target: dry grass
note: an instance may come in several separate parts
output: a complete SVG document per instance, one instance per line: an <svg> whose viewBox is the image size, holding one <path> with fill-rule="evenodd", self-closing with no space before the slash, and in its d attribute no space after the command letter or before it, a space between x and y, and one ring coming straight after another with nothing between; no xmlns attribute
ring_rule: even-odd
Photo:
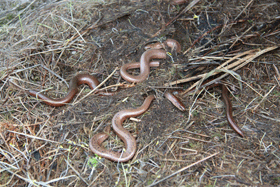
<svg viewBox="0 0 280 187"><path fill-rule="evenodd" d="M52 1L33 0L21 5L9 0L1 2L0 25L1 53L0 68L0 172L0 185L5 186L244 186L280 186L280 117L279 112L280 98L280 65L279 61L280 15L279 2L271 0L267 1L240 1L236 3L229 1L193 1L188 5L172 6L162 1L79 1L63 0L58 2ZM137 153L129 163L114 163L92 154L88 147L89 138L109 125L113 115L124 108L135 108L143 102L143 96L151 93L157 95L157 99L145 114L132 121L127 120L124 125L137 139ZM183 54L178 55L174 54L162 63L160 67L152 71L148 80L140 84L128 84L119 77L118 69L124 63L138 61L146 43L172 37L179 40L184 50ZM77 72L88 72L96 76L101 82L100 87L119 91L112 97L99 97L84 87L74 101L62 107L55 108L44 104L27 94L28 89L42 90L52 97L61 97L67 92L69 81ZM192 89L199 86L210 77L215 78L204 86L221 79L227 83L233 92L231 98L234 109L234 117L246 135L243 139L237 136L227 125L219 92L204 90L192 97L186 94ZM179 96L189 109L184 113L177 110L161 96L167 88L184 91ZM123 144L119 138L111 133L109 140L104 143L108 149L121 150Z"/></svg>

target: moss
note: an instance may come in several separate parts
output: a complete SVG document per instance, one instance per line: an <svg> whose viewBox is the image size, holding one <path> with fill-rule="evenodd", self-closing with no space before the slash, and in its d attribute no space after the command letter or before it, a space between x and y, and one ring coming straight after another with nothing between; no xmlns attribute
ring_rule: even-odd
<svg viewBox="0 0 280 187"><path fill-rule="evenodd" d="M2 26L6 24L16 16L16 15L12 13L9 13L5 16L7 17L5 17L1 20L0 21L0 26Z"/></svg>
<svg viewBox="0 0 280 187"><path fill-rule="evenodd" d="M3 172L1 175L0 180L0 184L4 184L8 182L10 179L10 174L7 172Z"/></svg>
<svg viewBox="0 0 280 187"><path fill-rule="evenodd" d="M280 92L276 90L274 90L273 93L273 95L278 96L280 96Z"/></svg>
<svg viewBox="0 0 280 187"><path fill-rule="evenodd" d="M6 19L9 20L9 21L13 19L16 15L12 14L13 13L9 13L6 15Z"/></svg>

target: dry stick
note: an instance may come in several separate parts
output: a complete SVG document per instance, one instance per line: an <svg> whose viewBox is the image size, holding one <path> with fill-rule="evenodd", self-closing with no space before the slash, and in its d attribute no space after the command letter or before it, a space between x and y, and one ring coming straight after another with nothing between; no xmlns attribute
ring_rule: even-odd
<svg viewBox="0 0 280 187"><path fill-rule="evenodd" d="M209 77L223 72L224 71L220 71L218 70L222 70L221 68L217 68L211 71L214 73L210 74L211 72L203 74L204 75L200 80L195 83L190 87L181 94L183 95L187 93L191 90L196 86L201 83ZM236 65L237 65L249 59L253 56L255 55L249 55L245 57L230 65L229 65L225 68L223 70L227 71L228 70ZM219 80L221 80L220 76L219 78L215 79L215 81ZM226 73L227 76L230 73ZM211 81L212 84L214 81ZM206 84L208 85L211 83ZM205 84L204 86L206 86Z"/></svg>
<svg viewBox="0 0 280 187"><path fill-rule="evenodd" d="M267 94L265 94L265 95L255 108L252 110L255 111L259 106L267 97L273 90L276 86L275 84Z"/></svg>
<svg viewBox="0 0 280 187"><path fill-rule="evenodd" d="M219 25L213 28L208 31L207 31L203 34L197 39L193 42L191 46L184 52L183 53L184 55L192 49L197 42L198 42L204 37L208 34L219 28L223 26L225 26L225 24L221 24L223 25ZM244 22L246 20L235 20L231 22L228 24L232 24L240 22Z"/></svg>
<svg viewBox="0 0 280 187"><path fill-rule="evenodd" d="M93 185L96 180L101 176L102 173L103 175L103 171L104 172L106 168L104 168L102 172L98 174L98 176L88 185L91 186L95 186Z"/></svg>
<svg viewBox="0 0 280 187"><path fill-rule="evenodd" d="M257 53L246 56L244 59L240 59L240 60L230 65L225 68L227 70L231 68L233 68L232 70L233 71L235 71L243 67L256 58L261 55L265 53L273 50L279 47L280 46L273 46L265 49L257 52ZM199 84L202 79L203 81L205 76L206 78L207 73L206 73L201 80L198 81L193 85L181 94L183 95L190 91L193 88L198 84ZM218 80L220 80L230 74L228 73L226 73L222 75L214 80L211 81L204 85L206 86L211 84ZM245 60L241 65L239 61L244 61ZM239 65L238 66L234 68L232 67L237 66L235 65ZM257 92L257 93L263 97L262 95Z"/></svg>
<svg viewBox="0 0 280 187"><path fill-rule="evenodd" d="M116 67L112 73L102 82L96 87L83 97L79 100L73 103L72 105L74 105L80 102L94 92L99 88L110 78L111 78L118 69L118 67Z"/></svg>
<svg viewBox="0 0 280 187"><path fill-rule="evenodd" d="M3 134L5 133L0 133L0 138L2 138L2 140L3 140L5 144L8 149L8 150L6 151L11 152L10 146L8 144L6 140L6 138L4 138ZM0 122L0 127L2 125ZM2 146L4 146L3 144ZM0 148L0 150L1 150L1 149ZM10 161L10 160L9 159L9 161Z"/></svg>
<svg viewBox="0 0 280 187"><path fill-rule="evenodd" d="M87 42L85 40L81 34L77 29L78 28L76 28L70 23L63 18L64 17L57 16L61 18L59 19L61 19L67 23L69 25L77 32L78 36L80 36L81 40L82 39L85 44ZM67 41L68 44L70 41Z"/></svg>
<svg viewBox="0 0 280 187"><path fill-rule="evenodd" d="M203 74L191 77L189 77L187 78L174 81L173 82L164 84L164 86L171 86L177 84L185 83L193 80L198 80L196 79L202 78L209 73L205 73ZM217 69L219 69L223 67L232 61L238 58L247 54L249 54L255 51L256 50L250 50L248 51L247 51L241 54L237 55L234 57L230 59L221 65L216 68Z"/></svg>
<svg viewBox="0 0 280 187"><path fill-rule="evenodd" d="M280 82L280 78L279 76L278 80L276 76L274 76L275 79L278 84L279 88L280 87L280 83L279 80Z"/></svg>
<svg viewBox="0 0 280 187"><path fill-rule="evenodd" d="M257 114L257 115L262 117L273 121L280 122L280 118L273 118L263 115Z"/></svg>
<svg viewBox="0 0 280 187"><path fill-rule="evenodd" d="M237 16L234 20L236 21L239 17L248 7L254 0L251 0L245 7Z"/></svg>
<svg viewBox="0 0 280 187"><path fill-rule="evenodd" d="M183 55L184 55L192 49L194 45L198 42L205 36L217 29L223 26L221 25L219 25L211 29L203 34L197 39L196 39L190 47L184 52L183 51Z"/></svg>
<svg viewBox="0 0 280 187"><path fill-rule="evenodd" d="M65 159L64 160L68 165L78 176L85 184L87 184L88 187L89 185L87 182L75 168Z"/></svg>
<svg viewBox="0 0 280 187"><path fill-rule="evenodd" d="M69 178L72 177L78 177L75 175L68 175L70 176L56 178L49 181L45 182L47 184L57 182L61 180L65 180L64 181Z"/></svg>
<svg viewBox="0 0 280 187"><path fill-rule="evenodd" d="M190 140L200 141L206 143L213 143L211 141L207 141L200 139L195 138L187 136L182 136L183 138L192 139Z"/></svg>
<svg viewBox="0 0 280 187"><path fill-rule="evenodd" d="M86 43L85 39L83 37L77 29L70 23L66 21L66 20L59 16L59 17L73 28L77 33L76 32L77 36L81 36L79 37L84 41L82 42ZM59 59L57 59L55 64L57 64L64 53L65 52L65 48L64 48L63 48L58 58ZM66 40L66 43L63 45L66 47L70 42L71 41L73 40Z"/></svg>
<svg viewBox="0 0 280 187"><path fill-rule="evenodd" d="M28 9L29 9L29 6L30 8L33 4L34 3L37 1L35 0L33 1L26 7L18 13L17 14L16 16L7 23L6 24L6 25L10 25L10 22L11 24L14 20L18 19L18 18L22 13ZM21 5L20 5L16 7L21 7Z"/></svg>
<svg viewBox="0 0 280 187"><path fill-rule="evenodd" d="M98 25L98 23L102 18L100 15L99 16L98 20L85 30L81 32L81 30L79 31L75 34L66 42L65 46L67 46L67 45L78 37L80 37L78 36L82 37L89 31L96 27L98 27L97 23Z"/></svg>
<svg viewBox="0 0 280 187"><path fill-rule="evenodd" d="M162 179L158 181L157 182L152 184L147 187L149 187L157 185L157 184L162 182L171 177L181 172L194 166L206 160L208 160L208 159L213 157L217 155L218 154L220 153L218 152L216 153L215 153L211 155L196 162L181 169Z"/></svg>
<svg viewBox="0 0 280 187"><path fill-rule="evenodd" d="M141 150L137 151L134 157L133 162L141 152L148 147L156 140L158 139L156 138L154 139L148 144L144 146Z"/></svg>
<svg viewBox="0 0 280 187"><path fill-rule="evenodd" d="M235 71L241 68L246 65L254 59L259 56L265 53L273 50L279 47L277 46L273 46L257 52L254 54L249 55L242 59L241 59L234 63L227 66L225 69L228 70L232 68L233 68L232 71ZM204 79L208 74L209 73L205 73L200 75L184 79L178 80L179 81L174 81L170 83L164 84L167 85L171 85L188 82L194 80L201 78L201 79L181 94L183 95L190 91L192 89L198 84L199 84L201 80L205 80ZM218 67L214 70L220 69L230 62L239 57L252 52L255 50L251 50L243 53L234 57ZM228 75L230 73L225 73L218 78L204 85L206 86L211 84L218 80L220 80ZM211 75L211 76L219 73L221 72L216 72ZM235 67L236 66L238 67Z"/></svg>
<svg viewBox="0 0 280 187"><path fill-rule="evenodd" d="M11 175L10 178L4 185L2 182L0 186L3 187L1 186L5 187L3 186L8 186L11 182L13 179L15 175L15 173L12 173L12 177ZM5 169L1 170L0 169L1 174L4 170L6 170L8 169ZM17 173L19 172L18 170ZM17 169L16 167L15 169Z"/></svg>
<svg viewBox="0 0 280 187"><path fill-rule="evenodd" d="M233 67L233 71L237 71L239 69L243 67L256 58L261 55L267 52L274 50L275 49L279 47L277 46L272 46L274 47L269 47L263 50L258 52L254 55L250 55L253 56L249 59L245 61L245 62L234 68ZM264 96L262 95L254 89L249 85L246 82L245 84L249 87L264 99ZM228 73L226 73L222 75L218 78L216 78L220 80L228 75ZM211 84L215 82L212 81L206 84Z"/></svg>
<svg viewBox="0 0 280 187"><path fill-rule="evenodd" d="M188 4L188 6L181 11L178 15L171 20L161 29L155 33L152 37L152 38L158 36L161 32L161 31L167 27L167 26L171 24L177 19L178 19L178 17L185 13L189 10L196 4L201 0L193 0L192 2Z"/></svg>
<svg viewBox="0 0 280 187"><path fill-rule="evenodd" d="M280 75L279 71L275 65L274 63L273 66L277 75L276 77L280 82Z"/></svg>
<svg viewBox="0 0 280 187"><path fill-rule="evenodd" d="M126 86L127 85L130 89L130 87L134 87L136 85L134 84L130 84L118 83L116 84L107 86L103 88L99 89L100 91L107 90L110 88L115 88L119 87L124 88L128 88L124 86Z"/></svg>
<svg viewBox="0 0 280 187"><path fill-rule="evenodd" d="M56 73L50 69L45 66L41 64L39 65L48 71L52 74L54 75L65 83L69 89L69 85L65 79L64 79Z"/></svg>
<svg viewBox="0 0 280 187"><path fill-rule="evenodd" d="M28 177L29 178L24 178L24 177L18 174L17 174L20 170L15 172L8 170L10 169L6 169L4 170L12 174L12 178L14 176L16 176L26 182L30 184L36 185L38 186L41 185L39 186L44 186L51 187L43 182L41 182L34 180L33 180Z"/></svg>
<svg viewBox="0 0 280 187"><path fill-rule="evenodd" d="M233 67L233 71L235 71L243 67L249 63L256 58L263 54L278 48L279 47L280 47L280 46L271 46L273 47L267 47L267 48L257 52L257 53L253 55L253 57L245 61L245 62L234 68Z"/></svg>
<svg viewBox="0 0 280 187"><path fill-rule="evenodd" d="M47 139L38 137L36 136L26 134L14 131L8 130L6 131L9 132L17 134L22 135L23 135L23 136L31 138L40 140L44 141L49 142L60 144L62 143L60 142L59 142Z"/></svg>
<svg viewBox="0 0 280 187"><path fill-rule="evenodd" d="M251 27L246 30L246 31L241 34L241 36L236 36L236 39L235 40L229 48L228 50L232 49L232 47L234 47L237 42L248 32L256 25L252 25Z"/></svg>

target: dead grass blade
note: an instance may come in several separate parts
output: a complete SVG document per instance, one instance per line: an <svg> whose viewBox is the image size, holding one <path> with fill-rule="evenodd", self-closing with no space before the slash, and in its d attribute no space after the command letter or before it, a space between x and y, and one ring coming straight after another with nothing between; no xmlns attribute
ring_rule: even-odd
<svg viewBox="0 0 280 187"><path fill-rule="evenodd" d="M203 86L207 86L217 81L218 80L220 80L230 74L233 75L232 73L243 67L255 59L263 54L276 49L280 46L271 46L273 47L268 47L262 50L250 50L243 53L237 55L231 59L230 59L216 68L210 72L206 73L196 76L183 79L169 83L166 83L165 86L171 86L177 84L185 83L194 80L201 79L195 83L189 88L182 93L182 95L184 95L194 88L196 86L209 77L212 76L219 74L224 71L224 74L217 78L211 81ZM232 63L231 62L239 58L244 57Z"/></svg>
<svg viewBox="0 0 280 187"><path fill-rule="evenodd" d="M72 105L74 105L80 102L91 94L93 93L104 84L105 84L106 81L114 75L114 74L118 69L118 67L116 67L113 72L96 87L83 97L79 100L75 102L74 101Z"/></svg>
<svg viewBox="0 0 280 187"><path fill-rule="evenodd" d="M88 187L89 185L87 182L80 174L68 161L69 160L64 159L67 164L78 176L85 184L87 184Z"/></svg>
<svg viewBox="0 0 280 187"><path fill-rule="evenodd" d="M202 78L208 74L206 73L202 74L196 76L190 77L183 79L178 80L168 83L164 84L164 86L170 86L178 84L184 83L195 80ZM247 51L243 53L237 55L228 60L224 63L217 67L216 69L220 69L222 68L231 62L235 60L240 58L245 55L252 54L250 53L257 51L255 50L251 50ZM216 73L217 74L212 74L214 75L218 74Z"/></svg>
<svg viewBox="0 0 280 187"><path fill-rule="evenodd" d="M14 131L8 130L6 131L9 132L17 134L31 138L40 140L44 141L49 142L60 144L62 143L56 141L50 140L43 138L42 138L35 136L22 133Z"/></svg>
<svg viewBox="0 0 280 187"><path fill-rule="evenodd" d="M259 103L254 107L253 111L254 111L258 108L261 103L263 103L263 102L267 97L274 89L277 85L274 85L266 95L265 93L265 95Z"/></svg>
<svg viewBox="0 0 280 187"><path fill-rule="evenodd" d="M184 171L185 170L190 168L198 164L211 158L217 155L218 154L220 153L218 152L216 153L215 153L198 161L183 168L182 168L179 170L164 178L148 186L149 187L155 186L156 185L162 182L175 175L179 173Z"/></svg>
<svg viewBox="0 0 280 187"><path fill-rule="evenodd" d="M193 0L193 1L189 3L187 7L182 10L179 14L167 23L164 27L164 28L161 29L155 33L152 37L152 38L158 36L162 31L164 29L169 25L171 24L183 14L187 12L189 10L201 0Z"/></svg>

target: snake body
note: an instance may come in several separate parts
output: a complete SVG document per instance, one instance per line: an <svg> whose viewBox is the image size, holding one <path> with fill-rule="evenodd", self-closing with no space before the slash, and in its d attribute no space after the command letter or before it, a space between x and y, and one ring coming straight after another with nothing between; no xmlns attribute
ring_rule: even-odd
<svg viewBox="0 0 280 187"><path fill-rule="evenodd" d="M244 137L244 135L240 128L239 127L236 123L232 115L232 106L228 93L228 91L225 85L223 84L221 84L222 88L222 100L223 100L226 107L226 117L229 124L232 129L238 134L242 137Z"/></svg>
<svg viewBox="0 0 280 187"><path fill-rule="evenodd" d="M99 81L92 75L88 74L82 74L84 73L74 76L70 82L69 86L69 90L65 97L59 98L51 98L40 92L39 92L32 90L28 90L28 92L30 95L35 97L41 100L46 104L48 105L57 107L62 106L70 102L78 92L78 86L82 84L86 84L92 89L93 89L99 85ZM113 95L113 93L109 92L102 92L99 94L106 95Z"/></svg>
<svg viewBox="0 0 280 187"><path fill-rule="evenodd" d="M140 115L144 113L149 107L152 101L155 97L153 95L149 95L145 100L143 104L139 108L133 109L129 109L123 110L115 114L112 120L112 125L113 129L117 135L117 136L121 138L125 145L125 151L122 153L118 153L114 151L106 149L101 145L103 141L104 141L108 138L108 134L104 133L100 133L93 136L90 141L89 146L92 151L98 155L113 161L120 162L125 162L131 159L134 155L137 147L135 138L122 126L122 124L127 118L131 117L135 117Z"/></svg>
<svg viewBox="0 0 280 187"><path fill-rule="evenodd" d="M140 74L136 76L132 75L127 72L128 69L132 69L132 64L130 63L127 64L122 66L120 70L120 74L124 80L128 81L129 82L137 83L142 82L148 78L150 71L150 62L154 59L164 59L166 58L166 54L165 50L159 49L150 49L146 51L141 55L140 64Z"/></svg>

